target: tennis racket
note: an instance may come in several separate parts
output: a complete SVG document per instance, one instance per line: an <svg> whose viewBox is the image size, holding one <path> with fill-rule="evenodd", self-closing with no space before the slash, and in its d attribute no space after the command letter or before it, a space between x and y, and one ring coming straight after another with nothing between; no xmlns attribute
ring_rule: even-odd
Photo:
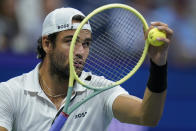
<svg viewBox="0 0 196 131"><path fill-rule="evenodd" d="M148 28L147 23L142 15L138 11L131 7L127 5L121 4L109 4L98 8L93 11L81 22L79 26L75 32L71 42L69 55L70 73L68 91L66 100L65 105L63 110L57 118L49 131L60 131L63 126L66 122L69 117L68 116L82 104L98 94L109 89L121 84L130 78L139 68L142 64L144 60L148 50L149 44L147 40L145 40L144 33ZM92 43L91 43L88 56L83 67L83 72L90 72L95 79L90 82L86 82L77 75L76 70L74 66L74 47L77 42L77 38L79 34L86 22L90 22L92 30ZM93 91L93 93L75 105L69 107L70 100L72 95L74 81L76 81L83 86Z"/></svg>

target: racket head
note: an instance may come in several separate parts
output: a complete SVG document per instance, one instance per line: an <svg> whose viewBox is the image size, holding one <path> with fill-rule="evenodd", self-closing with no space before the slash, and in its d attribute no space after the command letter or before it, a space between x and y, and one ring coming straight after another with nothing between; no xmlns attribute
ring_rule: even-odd
<svg viewBox="0 0 196 131"><path fill-rule="evenodd" d="M111 88L115 86L119 85L126 81L128 79L135 74L135 73L139 68L142 64L146 56L149 45L148 41L144 39L144 32L143 31L146 31L148 29L148 25L146 21L142 15L135 9L127 5L123 4L109 4L98 8L93 11L87 16L85 18L80 24L76 31L75 32L71 42L69 55L70 71L70 75L74 75L72 77L78 82L85 87L90 89L99 90ZM92 21L92 18L106 11L106 12L113 9L118 9L129 12L130 13L136 18L137 18L141 25L140 34L142 28L143 36L143 42L144 44L140 54L135 63L130 69L127 69L130 71L125 71L125 73L118 79L112 80L114 79L107 78L107 77L106 75L105 77L103 72L102 75L100 75L96 73L94 74L100 76L103 76L110 81L113 81L109 84L107 84L103 87L97 87L90 85L87 84L82 80L80 78L77 74L74 67L74 49L75 45L77 42L77 38L84 25L86 24L89 20L92 27L91 19ZM93 62L89 62L89 64L91 63L92 65L95 61L96 62L98 61L96 60ZM114 75L115 72L111 71L112 72L111 75ZM94 33L94 29L92 29L92 34ZM87 63L89 56L86 61L87 64L88 62ZM102 60L100 59L98 62L99 62ZM108 37L109 36L110 38L110 35L106 36ZM100 35L96 36L97 37ZM97 43L92 43L95 44ZM133 57L135 56L130 56ZM95 68L97 67L92 67ZM119 69L120 70L121 66ZM107 70L109 69L104 69Z"/></svg>

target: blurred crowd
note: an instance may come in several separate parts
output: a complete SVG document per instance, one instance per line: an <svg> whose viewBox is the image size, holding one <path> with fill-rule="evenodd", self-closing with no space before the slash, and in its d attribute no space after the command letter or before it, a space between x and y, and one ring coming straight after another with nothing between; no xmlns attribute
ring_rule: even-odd
<svg viewBox="0 0 196 131"><path fill-rule="evenodd" d="M196 0L100 0L98 1L86 0L26 0L0 0L0 53L8 53L25 54L35 52L37 44L37 39L41 36L42 24L44 17L50 12L56 8L64 6L64 7L68 6L76 8L82 11L86 14L90 13L94 9L102 5L110 3L124 3L129 5L135 8L140 12L141 12L148 22L155 21L162 21L168 24L174 31L174 35L169 55L169 62L176 66L196 66L196 4Z"/></svg>
<svg viewBox="0 0 196 131"><path fill-rule="evenodd" d="M56 8L62 5L60 0L8 0L0 0L0 52L7 52L19 54L24 54L28 53L35 52L36 46L36 41L41 34L42 23L45 16L47 14Z"/></svg>
<svg viewBox="0 0 196 131"><path fill-rule="evenodd" d="M171 44L169 55L169 62L176 66L181 67L185 67L196 66L196 21L195 17L196 13L196 1L194 0L141 0L135 0L129 2L129 5L134 5L134 7L140 11L146 18L148 22L155 21L161 21L167 23L174 32L174 35Z"/></svg>

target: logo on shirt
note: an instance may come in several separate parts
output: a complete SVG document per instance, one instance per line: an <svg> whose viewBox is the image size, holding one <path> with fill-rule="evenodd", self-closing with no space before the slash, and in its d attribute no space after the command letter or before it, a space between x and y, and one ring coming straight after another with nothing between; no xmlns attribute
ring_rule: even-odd
<svg viewBox="0 0 196 131"><path fill-rule="evenodd" d="M75 119L81 118L86 116L87 112L84 112L80 113L76 115L75 114Z"/></svg>

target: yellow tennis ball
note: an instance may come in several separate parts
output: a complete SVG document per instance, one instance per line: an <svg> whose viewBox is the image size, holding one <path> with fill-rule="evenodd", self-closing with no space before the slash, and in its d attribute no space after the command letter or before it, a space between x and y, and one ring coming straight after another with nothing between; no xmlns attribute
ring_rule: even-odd
<svg viewBox="0 0 196 131"><path fill-rule="evenodd" d="M156 28L154 28L150 30L148 34L148 41L149 41L151 45L156 46L160 46L164 44L164 42L162 41L157 40L157 38L166 38L166 34L164 32L160 31Z"/></svg>

